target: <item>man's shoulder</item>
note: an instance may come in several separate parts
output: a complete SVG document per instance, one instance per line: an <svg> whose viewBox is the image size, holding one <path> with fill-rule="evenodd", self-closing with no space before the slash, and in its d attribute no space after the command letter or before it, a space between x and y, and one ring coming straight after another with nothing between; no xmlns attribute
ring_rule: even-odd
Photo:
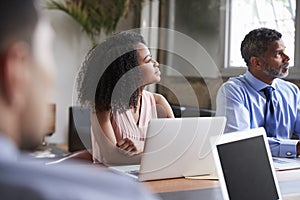
<svg viewBox="0 0 300 200"><path fill-rule="evenodd" d="M251 95L254 93L253 89L249 84L246 79L244 75L242 75L238 77L232 77L222 84L218 91L218 97L223 97L235 99L244 100L247 98L245 97Z"/></svg>
<svg viewBox="0 0 300 200"><path fill-rule="evenodd" d="M236 77L232 77L230 78L225 82L223 83L221 87L225 88L226 89L231 89L235 90L240 89L245 89L245 87L247 84L246 80L244 76L240 76Z"/></svg>
<svg viewBox="0 0 300 200"><path fill-rule="evenodd" d="M291 91L295 93L299 93L299 87L295 84L290 81L281 79L277 78L279 79L276 79L276 88L277 86L280 90Z"/></svg>
<svg viewBox="0 0 300 200"><path fill-rule="evenodd" d="M33 197L37 196L37 199L72 199L75 197L78 199L131 199L152 199L150 195L142 189L134 182L125 177L111 173L102 169L90 168L80 163L70 163L63 165L58 164L56 165L46 166L42 164L24 163L20 162L18 165L11 163L0 163L0 192L5 188L5 194L0 194L8 197L14 193L12 192L20 192L19 195L22 193L32 193ZM116 189L121 192L116 193ZM131 196L135 194L138 196ZM26 197L30 197L29 194ZM29 199L33 199L33 198L26 198Z"/></svg>

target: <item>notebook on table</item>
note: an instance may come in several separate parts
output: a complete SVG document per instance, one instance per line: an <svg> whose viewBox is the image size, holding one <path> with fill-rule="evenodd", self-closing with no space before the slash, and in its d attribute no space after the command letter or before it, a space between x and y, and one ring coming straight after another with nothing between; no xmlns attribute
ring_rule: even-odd
<svg viewBox="0 0 300 200"><path fill-rule="evenodd" d="M252 199L261 200L269 200L282 199L274 169L272 158L264 128L259 128L257 129L252 129L248 131L229 133L222 135L217 143L216 147L213 151L216 164L216 167L224 200L254 200Z"/></svg>
<svg viewBox="0 0 300 200"><path fill-rule="evenodd" d="M210 174L215 172L215 167L212 153L212 149L214 144L210 142L212 138L219 138L223 133L225 125L226 119L225 117L195 117L191 118L168 118L154 119L150 121L147 132L147 137L145 141L144 153L142 154L141 165L113 166L109 169L123 173L129 174L140 181L174 178L178 177L204 175Z"/></svg>

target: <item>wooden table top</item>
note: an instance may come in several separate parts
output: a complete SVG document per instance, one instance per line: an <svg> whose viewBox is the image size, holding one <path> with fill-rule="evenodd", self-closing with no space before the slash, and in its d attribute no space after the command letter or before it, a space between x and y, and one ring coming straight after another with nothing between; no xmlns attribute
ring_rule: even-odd
<svg viewBox="0 0 300 200"><path fill-rule="evenodd" d="M194 190L213 188L219 187L219 182L216 180L199 180L180 178L174 178L176 179L157 180L151 181L147 181L140 184L145 184L147 188L154 193L173 192L177 191ZM294 169L296 170L277 171L276 174L278 181L280 182L296 180L300 180L300 169Z"/></svg>

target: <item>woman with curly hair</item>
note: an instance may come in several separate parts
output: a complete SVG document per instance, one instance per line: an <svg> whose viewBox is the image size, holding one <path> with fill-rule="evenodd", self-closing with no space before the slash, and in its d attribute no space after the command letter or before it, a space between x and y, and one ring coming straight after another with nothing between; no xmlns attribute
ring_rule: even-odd
<svg viewBox="0 0 300 200"><path fill-rule="evenodd" d="M79 103L82 105L88 105L91 109L92 137L92 144L94 161L98 161L108 165L140 163L140 153L143 152L143 148L148 124L151 119L159 117L174 117L172 110L166 99L161 95L144 90L145 86L155 83L160 82L160 76L159 63L153 59L148 48L145 44L143 37L140 34L132 32L121 32L112 36L102 43L95 46L88 54L79 72L77 80L78 96Z"/></svg>

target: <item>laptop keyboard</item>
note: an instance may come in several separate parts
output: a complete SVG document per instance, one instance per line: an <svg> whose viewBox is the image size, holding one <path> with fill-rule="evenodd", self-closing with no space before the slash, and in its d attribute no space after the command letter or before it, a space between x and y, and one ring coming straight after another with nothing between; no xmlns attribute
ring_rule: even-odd
<svg viewBox="0 0 300 200"><path fill-rule="evenodd" d="M134 175L134 176L138 176L139 174L139 170L131 170L133 171L128 171L128 173Z"/></svg>
<svg viewBox="0 0 300 200"><path fill-rule="evenodd" d="M291 163L283 160L282 160L274 158L273 157L273 162L275 162L280 164L284 164Z"/></svg>

